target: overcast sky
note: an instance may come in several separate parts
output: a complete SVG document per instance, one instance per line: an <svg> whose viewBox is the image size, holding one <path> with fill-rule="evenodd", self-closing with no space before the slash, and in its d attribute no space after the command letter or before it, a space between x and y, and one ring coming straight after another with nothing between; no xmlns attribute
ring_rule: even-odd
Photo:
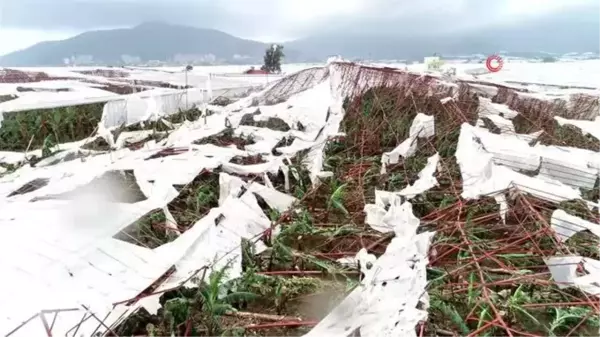
<svg viewBox="0 0 600 337"><path fill-rule="evenodd" d="M559 13L566 8L598 3L599 0L209 0L0 0L0 55L29 46L41 41L67 38L87 30L127 27L148 21L160 21L218 29L240 37L255 39L267 42L284 41L306 36L319 32L347 27L356 27L363 29L377 25L369 23L391 22L394 26L387 25L387 34L407 33L408 24L421 32L469 29L494 24L509 24L515 21L529 20L533 17Z"/></svg>

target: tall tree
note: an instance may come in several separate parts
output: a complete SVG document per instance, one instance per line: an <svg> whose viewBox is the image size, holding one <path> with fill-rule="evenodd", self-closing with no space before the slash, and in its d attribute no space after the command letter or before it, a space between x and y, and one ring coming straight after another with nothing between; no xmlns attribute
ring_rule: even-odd
<svg viewBox="0 0 600 337"><path fill-rule="evenodd" d="M278 44L273 44L265 51L264 61L264 65L260 68L271 73L281 73L281 61L285 55L284 56L283 50L283 46Z"/></svg>

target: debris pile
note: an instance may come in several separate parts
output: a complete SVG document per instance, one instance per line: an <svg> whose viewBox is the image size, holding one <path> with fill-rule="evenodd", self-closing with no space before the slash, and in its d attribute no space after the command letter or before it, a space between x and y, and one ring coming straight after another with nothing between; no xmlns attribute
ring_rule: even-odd
<svg viewBox="0 0 600 337"><path fill-rule="evenodd" d="M12 69L2 68L0 71L0 83L24 83L45 81L50 79L50 76L43 72L28 72Z"/></svg>
<svg viewBox="0 0 600 337"><path fill-rule="evenodd" d="M226 106L211 106L189 118L175 118L159 106L155 115L127 115L115 123L102 119L99 135L80 140L23 167L16 159L0 179L2 199L0 254L16 258L0 261L10 283L0 294L0 333L14 335L168 335L197 336L254 334L327 336L426 335L596 335L600 325L600 240L600 148L597 97L577 96L580 104L535 101L524 93L494 83L469 83L385 68L370 67L338 60L323 67L304 70ZM84 150L82 145L103 138L108 148ZM16 155L0 152L0 163ZM124 121L135 129L119 130Z"/></svg>

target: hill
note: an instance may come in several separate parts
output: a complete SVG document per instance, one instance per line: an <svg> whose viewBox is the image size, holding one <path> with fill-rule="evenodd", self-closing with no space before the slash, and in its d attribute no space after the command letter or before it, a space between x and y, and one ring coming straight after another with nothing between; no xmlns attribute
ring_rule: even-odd
<svg viewBox="0 0 600 337"><path fill-rule="evenodd" d="M450 33L440 29L435 33L425 33L428 29L410 29L411 22L361 19L335 29L325 27L313 36L286 43L286 62L307 62L322 61L333 55L341 55L349 59L398 59L419 60L436 52L446 56L496 53L502 51L512 55L541 56L545 53L592 52L599 53L600 19L597 14L600 9L600 5L594 4L589 6L519 22L491 25L482 28ZM135 63L151 61L178 61L182 63L219 63L238 64L261 63L267 44L239 38L217 30L200 28L156 22L149 22L130 28L87 32L66 40L43 42L26 49L0 57L0 66L38 66L63 65L65 58L77 57L79 65L92 58L95 63L116 65L124 63L128 59Z"/></svg>
<svg viewBox="0 0 600 337"><path fill-rule="evenodd" d="M250 63L261 62L267 45L260 42L238 38L217 30L199 28L155 22L141 24L132 28L95 31L86 32L66 40L42 42L26 49L14 52L0 57L0 65L9 66L40 66L63 65L64 59L72 57L87 58L92 55L94 62L109 64L119 64L123 62L123 55L143 61L158 60L181 60L186 63L193 59L208 62L220 61L226 63ZM286 51L286 55L293 59L297 54L292 50Z"/></svg>

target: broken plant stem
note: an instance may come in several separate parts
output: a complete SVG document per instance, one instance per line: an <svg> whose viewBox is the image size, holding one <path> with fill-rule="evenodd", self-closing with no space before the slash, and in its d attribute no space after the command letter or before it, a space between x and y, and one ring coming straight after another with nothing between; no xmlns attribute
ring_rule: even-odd
<svg viewBox="0 0 600 337"><path fill-rule="evenodd" d="M238 311L228 311L225 315L231 316L249 318L253 318L262 320L278 322L279 321L302 321L302 319L300 318L284 316L258 313Z"/></svg>

